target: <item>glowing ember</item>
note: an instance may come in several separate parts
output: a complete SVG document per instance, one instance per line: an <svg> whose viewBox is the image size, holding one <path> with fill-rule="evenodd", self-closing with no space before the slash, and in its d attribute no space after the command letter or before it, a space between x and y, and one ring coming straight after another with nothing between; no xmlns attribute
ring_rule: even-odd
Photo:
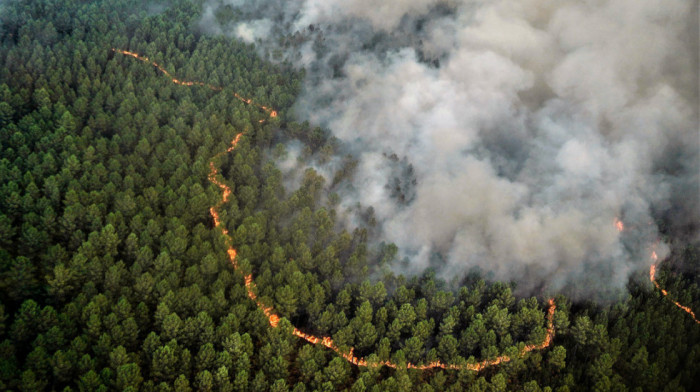
<svg viewBox="0 0 700 392"><path fill-rule="evenodd" d="M621 232L625 229L624 224L622 221L616 218L615 221L615 226L618 231Z"/></svg>
<svg viewBox="0 0 700 392"><path fill-rule="evenodd" d="M379 367L386 366L392 368L398 368L397 364L387 361L369 363L366 359L353 356L354 348L350 348L350 352L344 352L327 336L319 337L305 333L294 327L292 334L312 344L320 344L332 350L352 364L365 367ZM220 201L209 209L215 227L221 227L219 208L228 201L232 192L229 186L220 181L217 177L218 173L214 161L224 154L233 151L244 133L240 133L235 136L227 150L216 155L209 164L210 168L208 180L222 190L222 196ZM424 370L437 368L444 369L466 370L480 371L488 367L511 361L513 358L509 356L499 356L494 359L482 361L478 363L465 365L447 364L437 361L422 365L409 363L405 366L410 369ZM256 293L257 289L252 274L246 274L243 279L248 296L267 317L271 326L276 329L281 318L275 313L273 308L262 303L258 298ZM532 345L526 345L519 354L520 358L531 351L543 349L551 345L555 332L553 324L553 318L556 307L553 299L549 299L547 315L547 333L544 339L540 344ZM201 86L209 88L215 91L222 91L221 87L213 86L202 82L184 81L174 78L162 67L155 62L145 57L132 52L112 48L114 52L129 56L152 65L168 77L176 84L186 86ZM237 251L232 245L232 239L227 229L221 228L227 247L227 255L235 271L243 273L237 261ZM262 105L254 104L251 99L247 99L234 92L233 96L247 104L256 106L267 113L271 119L278 116L278 112Z"/></svg>

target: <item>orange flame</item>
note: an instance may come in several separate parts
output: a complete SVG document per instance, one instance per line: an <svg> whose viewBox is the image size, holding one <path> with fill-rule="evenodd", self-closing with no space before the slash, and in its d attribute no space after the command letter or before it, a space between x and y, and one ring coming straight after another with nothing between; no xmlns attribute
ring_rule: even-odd
<svg viewBox="0 0 700 392"><path fill-rule="evenodd" d="M624 231L625 227L623 222L619 219L616 218L615 221L615 225L616 229L620 232Z"/></svg>
<svg viewBox="0 0 700 392"><path fill-rule="evenodd" d="M650 266L649 275L650 280L654 285L662 294L665 297L676 306L684 311L689 314L696 323L700 324L700 320L698 320L695 314L689 306L685 306L674 300L668 297L668 291L662 288L659 284L656 279L656 270L658 262L659 262L657 253L653 248L649 257L653 260L653 264ZM615 223L616 227L620 232L624 230L624 226L623 222L616 218Z"/></svg>
<svg viewBox="0 0 700 392"><path fill-rule="evenodd" d="M364 358L353 356L354 348L350 348L349 352L343 353L334 343L330 337L319 337L305 333L294 327L293 334L296 336L312 344L320 344L334 351L349 362L358 366L375 368L384 366L396 369L398 365L390 361L383 361L370 363ZM439 361L431 362L427 364L419 364L407 363L405 367L409 369L426 370L438 368L443 369L465 370L470 370L478 372L488 367L511 361L513 358L509 356L500 356L490 360L485 360L477 363L464 365L450 364L446 364ZM553 299L549 299L547 335L541 344L533 345L527 345L519 354L520 357L531 351L545 348L550 346L554 335L553 318L556 307Z"/></svg>
<svg viewBox="0 0 700 392"><path fill-rule="evenodd" d="M357 366L378 368L384 366L397 369L397 364L390 361L383 361L370 363L364 358L354 356L354 348L350 348L349 352L344 352L333 342L332 338L326 336L320 337L305 333L294 326L292 334L312 344L320 344L332 350L349 362ZM209 162L210 170L208 180L222 191L221 200L209 210L216 228L220 227L222 222L219 213L219 208L228 201L232 192L230 187L217 179L218 171L214 162L221 156L234 150L244 133L240 133L235 136L227 150L219 153ZM500 356L493 359L485 360L478 363L465 365L447 364L437 361L421 365L409 363L405 366L410 369L426 370L435 368L460 370L465 369L477 371L512 360L511 356ZM280 317L275 313L273 308L262 303L256 295L257 288L252 274L246 274L244 278L245 287L248 296L267 317L271 326L275 328L279 325ZM170 78L173 83L186 86L203 86L221 92L222 88L200 82L182 81L171 76L169 72L155 62L136 53L112 48L114 52L129 56L152 65L165 75ZM520 358L530 351L543 349L550 346L555 333L553 322L553 318L556 307L553 299L548 300L549 305L547 317L547 334L541 344L531 345L526 345L519 354ZM229 234L228 230L222 227L221 231L227 245L227 255L235 271L243 273L237 261L237 251L232 245L232 238ZM234 92L233 96L249 105L254 105L267 113L271 119L278 115L277 111L265 106L256 104Z"/></svg>
<svg viewBox="0 0 700 392"><path fill-rule="evenodd" d="M668 293L666 289L661 288L659 284L656 279L656 264L652 264L649 273L650 281L654 284L656 288L660 290L664 297L668 298L670 302L671 302L676 306L684 311L689 314L696 323L700 324L700 320L698 320L695 314L691 308L683 305L676 301L668 297ZM652 258L656 261L658 258L655 252L652 252Z"/></svg>
<svg viewBox="0 0 700 392"><path fill-rule="evenodd" d="M354 348L350 348L350 352L343 352L334 342L331 337L325 336L318 337L304 332L294 327L292 334L312 344L320 344L332 350L349 362L357 366L368 367L379 367L386 366L392 368L397 368L398 364L388 361L374 362L370 363L364 358L353 356ZM443 363L438 361L423 365L408 363L406 367L412 369L424 370L437 368L446 369L466 369L476 371L480 371L488 367L513 360L508 356L500 356L494 359L487 360L474 364L460 365ZM273 329L279 325L280 317L275 313L273 308L262 303L258 298L256 292L256 287L252 274L243 276L248 297L256 303L257 307L263 311ZM214 221L214 226L219 227L221 223L218 212L219 207L225 203L231 193L231 189L216 178L218 172L212 160L208 179L222 190L222 199L218 204L210 208L210 212ZM543 349L550 346L554 335L553 318L556 307L553 299L549 299L547 334L541 344L528 345L518 354L522 357L530 351ZM227 253L230 261L236 271L239 271L239 266L236 260L237 252L232 246L228 245ZM232 151L240 140L241 134L238 134L226 152ZM227 230L222 228L222 233L226 238L227 245L233 242ZM222 155L218 154L215 158Z"/></svg>
<svg viewBox="0 0 700 392"><path fill-rule="evenodd" d="M129 56L153 66L169 78L173 83L184 86L201 86L206 87L214 91L222 91L223 87L216 86L198 81L186 81L180 80L174 77L163 67L154 61L149 59L149 58L130 51L112 48L113 52ZM250 99L245 98L233 91L233 96L244 103L255 106L267 113L270 118L274 118L278 116L278 112L266 106L255 103ZM259 120L260 124L266 120Z"/></svg>

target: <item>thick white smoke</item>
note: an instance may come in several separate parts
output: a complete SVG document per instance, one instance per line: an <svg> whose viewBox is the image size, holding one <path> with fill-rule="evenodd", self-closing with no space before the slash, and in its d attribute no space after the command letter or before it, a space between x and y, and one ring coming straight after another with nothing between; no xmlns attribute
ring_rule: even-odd
<svg viewBox="0 0 700 392"><path fill-rule="evenodd" d="M670 215L680 225L700 221L698 210L698 2L690 0L589 0L389 1L349 0L243 1L229 2L241 20L218 29L266 49L286 47L286 57L307 68L307 86L295 109L300 118L328 128L357 155L359 162L353 185L344 191L343 204L373 206L385 240L398 244L414 273L433 265L446 277L458 276L477 266L498 278L515 280L525 287L569 288L585 296L596 290L623 287L631 274L649 266L652 245L662 257L668 248L658 239L657 218ZM390 170L392 153L412 166L411 178L395 178L397 170ZM213 15L224 2L207 4L203 25L212 26ZM629 230L619 234L614 225L617 216L624 220ZM583 288L582 275L595 285Z"/></svg>

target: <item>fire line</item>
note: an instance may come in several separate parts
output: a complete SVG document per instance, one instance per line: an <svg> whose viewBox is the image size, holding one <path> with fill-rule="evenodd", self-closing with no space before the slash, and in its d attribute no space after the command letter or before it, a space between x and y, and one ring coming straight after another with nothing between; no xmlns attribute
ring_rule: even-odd
<svg viewBox="0 0 700 392"><path fill-rule="evenodd" d="M246 291L248 296L267 317L271 327L275 328L279 325L280 318L275 312L273 308L262 303L256 294L257 288L252 274L246 274L241 269L237 259L237 250L232 246L233 240L227 229L221 226L222 222L219 213L221 206L228 202L232 192L230 187L218 179L218 171L215 162L218 158L234 150L243 136L243 132L236 135L227 149L215 155L209 163L210 171L208 175L208 180L223 192L220 201L209 209L215 228L220 228L227 247L227 255L231 264L236 272L243 274ZM369 362L365 359L354 355L354 348L350 348L349 352L345 352L338 347L330 337L307 334L295 327L291 334L314 345L320 344L334 352L349 362L357 366L378 368L384 366L396 369L399 365L390 361ZM503 355L492 359L487 359L480 362L461 365L444 363L437 361L426 364L419 364L407 363L405 368L422 370L437 369L471 370L478 372L487 368L513 360L511 356ZM176 84L186 86L199 86L206 87L214 91L222 91L224 88L197 81L185 81L177 79L156 62L134 52L111 48L114 52L122 54L152 65ZM553 321L556 305L551 297L548 301L546 335L542 343L526 345L518 354L519 358L532 351L546 348L551 345L555 332ZM257 104L250 99L245 98L234 92L233 96L245 103L257 107L266 112L271 119L277 116L277 112L269 107Z"/></svg>
<svg viewBox="0 0 700 392"><path fill-rule="evenodd" d="M655 250L652 250L650 256L654 263L650 266L649 275L649 279L654 285L662 294L665 297L676 306L684 311L691 316L696 323L700 324L700 320L698 320L695 314L691 308L683 305L676 301L668 297L668 291L662 288L656 279L656 270L659 263L658 256ZM621 232L625 230L625 226L621 220L616 218L615 221L615 225L618 231Z"/></svg>
<svg viewBox="0 0 700 392"><path fill-rule="evenodd" d="M652 251L652 258L655 262L655 263L650 266L649 276L650 280L655 286L663 295L665 297L676 306L684 311L691 316L696 323L700 324L700 320L698 320L695 314L691 308L683 305L676 301L668 297L668 293L666 289L661 288L659 284L656 279L656 269L657 267L656 262L658 259L655 251Z"/></svg>
<svg viewBox="0 0 700 392"><path fill-rule="evenodd" d="M294 326L292 334L312 344L320 344L330 349L354 365L365 367L379 367L386 366L392 368L399 367L396 363L389 361L369 362L364 358L358 357L353 354L354 348L350 348L350 352L343 352L329 336L317 336L305 333ZM511 361L512 357L505 355L476 363L463 365L443 363L439 361L423 364L406 363L406 367L410 369L426 370L435 368L460 370L465 369L476 371L480 371L488 367ZM213 161L225 153L232 151L240 140L243 133L239 133L232 142L231 146L223 153L218 153L210 163L210 172L207 179L222 190L222 197L219 203L209 209L214 221L214 226L218 228L221 224L218 209L227 202L232 190L229 187L217 179L218 171ZM256 293L257 289L252 274L246 274L244 278L245 286L248 296L263 312L268 319L270 324L273 328L277 328L280 318L272 307L264 304L259 300ZM530 351L543 349L550 346L555 333L553 322L556 305L553 299L549 299L547 314L547 333L543 341L539 344L526 345L519 353L520 358ZM226 229L222 227L222 234L226 238L227 252L230 262L235 270L242 273L236 258L238 253L232 245L232 238Z"/></svg>
<svg viewBox="0 0 700 392"><path fill-rule="evenodd" d="M112 48L113 52L122 54L136 59L151 65L157 69L171 80L173 83L184 86L202 86L210 89L214 91L222 91L223 87L213 85L198 81L186 81L175 78L163 67L156 62L146 57L130 51ZM244 103L255 106L259 108L269 115L270 118L277 117L277 112L269 107L255 103L251 99L243 97L234 91L233 96ZM264 120L260 120L262 123Z"/></svg>

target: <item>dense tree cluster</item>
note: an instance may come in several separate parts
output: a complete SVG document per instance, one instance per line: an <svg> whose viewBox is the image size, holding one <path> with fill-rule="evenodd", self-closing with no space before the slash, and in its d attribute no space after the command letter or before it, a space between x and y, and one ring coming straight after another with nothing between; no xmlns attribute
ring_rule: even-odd
<svg viewBox="0 0 700 392"><path fill-rule="evenodd" d="M455 291L429 273L410 279L389 273L397 249L392 245L369 249L368 229L340 230L333 199L323 195L324 178L309 168L298 189L287 190L272 158L285 152L275 145L285 137L299 138L312 154L331 155L334 143L323 130L294 122L287 113L298 92L302 75L284 66L260 61L251 46L198 33L200 4L174 0L160 13L136 0L78 2L73 0L6 1L0 7L0 301L0 390L287 391L443 391L691 390L700 380L700 328L650 288L631 285L632 295L622 303L607 307L572 304L560 295L555 320L557 334L553 347L519 358L517 354L525 344L541 342L546 333L544 305L535 298L515 298L512 285L470 277ZM242 268L255 274L259 297L284 317L279 328L271 328L264 314L247 297L243 278L230 267L220 231L214 230L208 208L220 199L219 189L207 181L210 161L240 132L246 132L236 149L216 161L223 179L233 190L232 200L221 208L222 224L230 230ZM306 344L289 333L293 325L314 334L331 336L339 346L375 361L468 363L505 354L517 359L482 372L443 370L430 371L357 368L321 346ZM223 91L174 85L153 67L110 51L114 47L141 52L178 77L224 87ZM699 305L698 287L662 274L662 282L685 303ZM279 110L281 116L267 120L266 113L233 97L233 92ZM348 176L340 171L333 182ZM340 170L352 171L351 161Z"/></svg>

